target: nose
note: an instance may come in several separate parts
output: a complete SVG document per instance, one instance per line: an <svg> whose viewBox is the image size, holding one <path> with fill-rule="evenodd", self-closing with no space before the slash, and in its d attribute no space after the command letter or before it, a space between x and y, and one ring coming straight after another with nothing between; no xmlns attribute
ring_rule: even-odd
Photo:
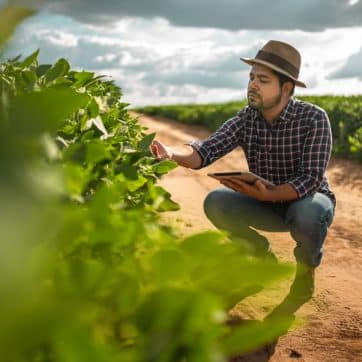
<svg viewBox="0 0 362 362"><path fill-rule="evenodd" d="M258 86L256 78L252 79L250 79L248 84L248 88L251 90L257 90L258 88Z"/></svg>

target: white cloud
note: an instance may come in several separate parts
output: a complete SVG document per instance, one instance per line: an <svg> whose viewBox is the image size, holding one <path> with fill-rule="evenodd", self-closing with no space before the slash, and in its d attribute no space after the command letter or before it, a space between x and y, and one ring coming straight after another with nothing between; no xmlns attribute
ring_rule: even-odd
<svg viewBox="0 0 362 362"><path fill-rule="evenodd" d="M57 46L66 47L76 47L78 44L78 38L72 34L70 33L54 30L56 31L51 31L47 29L44 29L37 34L37 37Z"/></svg>

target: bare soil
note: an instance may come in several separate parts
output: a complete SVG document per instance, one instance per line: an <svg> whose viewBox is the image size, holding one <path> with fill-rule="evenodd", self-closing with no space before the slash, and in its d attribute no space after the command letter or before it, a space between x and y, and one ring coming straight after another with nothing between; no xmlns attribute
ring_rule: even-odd
<svg viewBox="0 0 362 362"><path fill-rule="evenodd" d="M292 329L278 340L274 348L264 348L247 356L235 359L235 361L270 361L274 362L295 361L321 362L362 361L362 239L362 166L349 161L332 158L327 171L327 175L332 189L335 193L337 198L336 214L327 236L322 264L316 271L316 289L313 299L298 309L297 318L304 322L302 326ZM205 216L203 210L203 201L209 192L220 185L217 181L207 176L207 172L243 169L247 169L247 164L242 150L235 150L210 166L200 170L194 170L178 167L160 180L159 184L171 193L173 199L180 204L181 208L178 212L166 213L162 217L169 223L173 223L184 236L201 231L216 229ZM202 127L181 124L161 117L150 117L138 114L140 123L157 134L156 138L168 145L177 147L193 139L205 139L211 132ZM241 318L261 319L281 301L288 292L292 279L289 284L272 289L260 296L248 297L234 308L230 313ZM294 242L289 233L273 233L261 232L269 238L274 251L280 259L294 262L293 250Z"/></svg>

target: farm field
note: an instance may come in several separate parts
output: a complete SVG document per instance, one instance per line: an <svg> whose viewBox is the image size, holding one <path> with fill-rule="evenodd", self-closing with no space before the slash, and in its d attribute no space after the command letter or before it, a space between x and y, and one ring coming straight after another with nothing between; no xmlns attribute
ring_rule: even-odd
<svg viewBox="0 0 362 362"><path fill-rule="evenodd" d="M333 134L333 155L328 171L331 186L337 197L337 213L326 242L323 262L317 273L317 288L313 299L301 307L296 317L284 314L264 319L281 301L288 292L294 273L293 241L287 233L266 233L280 262L255 258L241 236L235 243L224 233L216 230L203 213L203 201L209 191L218 186L218 182L208 177L207 172L246 167L245 157L238 149L208 168L198 171L181 168L171 160L158 161L149 150L154 138L176 147L194 138L203 139L244 105L246 101L223 104L186 105L134 108L124 99L123 88L133 97L129 82L133 70L137 76L133 85L138 94L135 103L155 103L146 84L146 99L139 98L139 54L125 63L116 61L113 69L123 72L121 79L99 74L97 64L103 65L116 55L102 51L109 40L102 38L102 47L88 54L82 46L92 49L93 44L84 39L100 39L88 32L98 32L92 25L77 35L72 31L63 36L63 25L72 27L82 19L64 14L59 23L52 22L50 13L41 11L42 1L27 7L27 2L3 2L0 12L0 196L3 204L0 220L0 362L109 362L223 362L350 361L362 361L361 255L362 195L362 95L302 97L326 109L330 117ZM61 57L40 64L43 52ZM126 31L131 53L140 45L128 37L132 32ZM31 16L31 20L22 31L18 25ZM13 35L16 52L8 58L7 51L12 49ZM81 55L74 69L71 65L77 52ZM154 63L166 69L161 59L153 58ZM112 48L124 51L124 44L119 43ZM153 50L159 50L157 42L150 41ZM38 21L47 23L41 32ZM54 45L49 52L45 39ZM24 34L38 37L24 39ZM261 292L251 295L255 287Z"/></svg>
<svg viewBox="0 0 362 362"><path fill-rule="evenodd" d="M270 361L277 362L294 360L315 362L334 361L356 361L362 358L362 308L360 300L360 292L362 285L360 278L361 273L362 239L361 235L362 225L362 167L356 163L332 157L327 174L332 188L336 194L337 200L336 214L325 243L325 255L316 275L316 291L313 299L298 311L297 316L306 322L305 326L297 329L280 338ZM197 171L178 167L162 178L159 183L172 194L173 199L181 205L181 210L163 215L166 223L172 222L185 235L214 228L203 213L202 206L203 200L209 191L218 186L218 182L206 176L208 172L247 167L242 151L235 150L207 168ZM210 131L203 127L199 126L181 124L165 118L137 114L140 123L149 128L149 132L156 132L156 138L168 145L179 146L194 138L203 139L209 135ZM290 284L286 283L277 290L273 290L246 299L232 310L232 314L247 319L261 318L284 297ZM293 241L287 233L264 233L270 238L273 249L282 260L294 261L292 253ZM237 359L237 361L266 361L271 350L261 350L247 357Z"/></svg>

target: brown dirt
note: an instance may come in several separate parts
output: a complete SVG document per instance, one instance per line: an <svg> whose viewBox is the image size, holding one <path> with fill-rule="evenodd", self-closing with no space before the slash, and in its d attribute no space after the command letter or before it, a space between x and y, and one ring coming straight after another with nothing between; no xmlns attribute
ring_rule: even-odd
<svg viewBox="0 0 362 362"><path fill-rule="evenodd" d="M313 299L298 310L297 317L306 322L303 326L290 331L279 339L271 357L266 350L261 350L237 361L270 361L274 362L295 361L321 362L362 361L362 269L361 265L362 247L362 167L351 162L334 158L330 162L327 173L331 187L337 198L336 214L326 240L323 261L316 273L316 289ZM217 181L207 176L207 172L241 169L248 168L242 150L235 150L208 167L197 171L178 167L160 180L159 184L172 194L173 199L181 205L181 211L163 214L164 219L178 227L182 235L186 235L215 228L208 220L203 212L203 201L209 191L219 186ZM203 127L185 125L158 117L150 117L141 115L138 121L152 132L156 132L158 141L177 147L190 139L205 139L211 133ZM232 313L243 318L261 319L287 294L291 281L290 283L273 289L261 296L248 297L233 309ZM294 261L292 250L294 245L289 233L262 233L268 237L275 252L282 260Z"/></svg>

